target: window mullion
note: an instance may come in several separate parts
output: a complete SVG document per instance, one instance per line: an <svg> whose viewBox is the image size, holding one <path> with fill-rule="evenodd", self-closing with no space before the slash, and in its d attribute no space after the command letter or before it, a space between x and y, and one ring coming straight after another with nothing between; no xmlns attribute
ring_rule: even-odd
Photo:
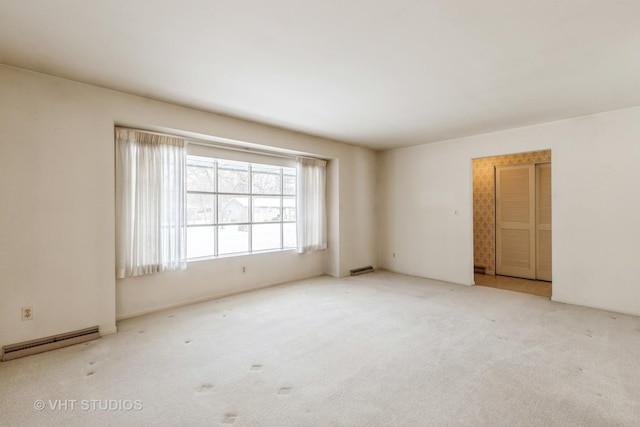
<svg viewBox="0 0 640 427"><path fill-rule="evenodd" d="M214 162L215 178L215 207L214 224L215 222L214 231L214 256L217 257L219 256L218 244L219 236L219 213L218 215L219 207L219 185L218 166L218 162L216 161Z"/></svg>
<svg viewBox="0 0 640 427"><path fill-rule="evenodd" d="M284 196L284 173L283 168L280 168L280 181L281 185L280 192L280 250L284 249L284 202L283 204Z"/></svg>
<svg viewBox="0 0 640 427"><path fill-rule="evenodd" d="M249 209L248 215L249 221L248 231L249 245L249 253L253 253L253 184L253 168L251 164L249 164L249 197L248 209Z"/></svg>

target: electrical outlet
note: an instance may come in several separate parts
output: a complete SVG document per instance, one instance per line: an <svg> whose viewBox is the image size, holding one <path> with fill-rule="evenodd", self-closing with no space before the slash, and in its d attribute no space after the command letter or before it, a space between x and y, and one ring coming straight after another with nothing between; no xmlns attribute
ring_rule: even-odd
<svg viewBox="0 0 640 427"><path fill-rule="evenodd" d="M32 320L34 315L33 314L33 308L29 306L25 307L22 307L22 319L23 321L28 320Z"/></svg>
<svg viewBox="0 0 640 427"><path fill-rule="evenodd" d="M244 265L242 268L242 273L246 273L246 268Z"/></svg>

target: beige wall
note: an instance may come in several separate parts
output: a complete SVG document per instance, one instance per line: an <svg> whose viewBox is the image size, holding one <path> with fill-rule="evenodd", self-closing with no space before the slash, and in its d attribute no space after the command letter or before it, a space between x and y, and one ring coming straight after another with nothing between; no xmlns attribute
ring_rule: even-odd
<svg viewBox="0 0 640 427"><path fill-rule="evenodd" d="M473 285L473 200L472 159L521 152L551 150L553 155L552 198L553 208L553 300L640 315L640 283L637 266L640 255L640 224L635 213L640 211L640 192L635 189L640 180L640 106L577 118L470 137L387 151L380 154L379 185L379 266L393 271L468 285Z"/></svg>
<svg viewBox="0 0 640 427"><path fill-rule="evenodd" d="M474 260L474 266L485 267L487 274L495 274L495 194L494 167L504 165L533 164L531 163L551 161L551 150L546 150L532 152L490 157L473 160L473 182Z"/></svg>
<svg viewBox="0 0 640 427"><path fill-rule="evenodd" d="M203 112L10 67L0 66L0 295L0 346L96 325L105 333L114 332L116 319L240 291L325 273L343 277L352 268L376 263L377 234L375 209L376 203L377 153L363 148ZM171 132L190 133L201 138L214 137L250 142L254 146L330 158L328 203L329 207L329 251L300 255L292 251L258 254L189 263L186 271L119 280L115 280L114 203L114 124ZM34 320L21 321L21 306L33 306Z"/></svg>

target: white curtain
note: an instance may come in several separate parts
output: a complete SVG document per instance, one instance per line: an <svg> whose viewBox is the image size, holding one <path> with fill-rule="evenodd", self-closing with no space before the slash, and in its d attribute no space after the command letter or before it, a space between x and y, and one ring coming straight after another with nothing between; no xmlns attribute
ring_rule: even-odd
<svg viewBox="0 0 640 427"><path fill-rule="evenodd" d="M318 159L304 158L299 157L297 161L297 245L299 253L322 250L327 248L326 192L326 161Z"/></svg>
<svg viewBox="0 0 640 427"><path fill-rule="evenodd" d="M185 140L120 128L116 128L116 274L118 278L186 268L186 207L185 198L186 144Z"/></svg>

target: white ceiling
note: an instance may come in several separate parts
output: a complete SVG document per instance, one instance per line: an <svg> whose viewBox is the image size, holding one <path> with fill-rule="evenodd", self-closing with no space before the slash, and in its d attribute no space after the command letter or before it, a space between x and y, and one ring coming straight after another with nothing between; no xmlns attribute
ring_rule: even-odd
<svg viewBox="0 0 640 427"><path fill-rule="evenodd" d="M640 105L640 0L631 0L231 0L0 0L0 63L11 65L205 110L380 149L424 143L621 108Z"/></svg>

